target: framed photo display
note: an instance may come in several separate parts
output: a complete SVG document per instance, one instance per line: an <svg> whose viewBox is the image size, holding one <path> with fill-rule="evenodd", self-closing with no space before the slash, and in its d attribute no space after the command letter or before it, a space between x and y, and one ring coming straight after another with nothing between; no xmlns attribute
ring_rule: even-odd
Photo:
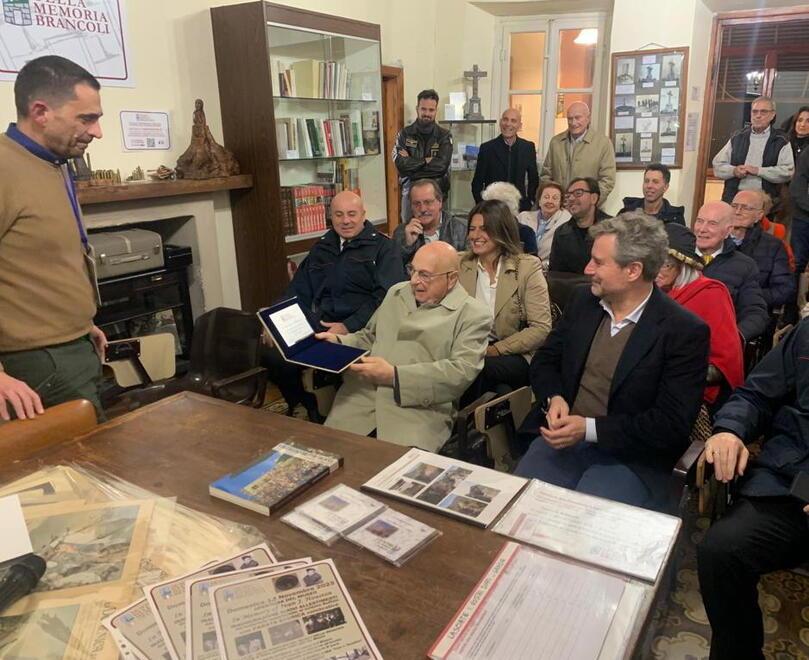
<svg viewBox="0 0 809 660"><path fill-rule="evenodd" d="M610 121L610 135L613 142L617 169L644 169L649 163L658 162L673 168L682 168L683 136L685 125L685 107L687 91L688 47L679 48L618 52L612 54Z"/></svg>

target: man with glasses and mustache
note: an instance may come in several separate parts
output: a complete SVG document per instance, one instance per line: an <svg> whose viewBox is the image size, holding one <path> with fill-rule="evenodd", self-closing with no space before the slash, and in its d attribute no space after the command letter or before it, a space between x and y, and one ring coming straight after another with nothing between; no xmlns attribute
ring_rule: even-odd
<svg viewBox="0 0 809 660"><path fill-rule="evenodd" d="M598 208L601 193L598 182L591 178L577 178L569 183L564 199L565 206L572 216L568 222L557 229L554 235L549 260L549 270L554 272L583 273L589 261L593 241L589 233L589 228L610 216Z"/></svg>
<svg viewBox="0 0 809 660"><path fill-rule="evenodd" d="M409 263L418 249L434 241L441 241L449 244L458 251L466 249L467 231L467 222L465 218L453 216L443 208L443 193L437 182L432 179L422 179L414 182L409 192L410 207L413 217L405 224L397 225L392 238L400 247L405 265Z"/></svg>
<svg viewBox="0 0 809 660"><path fill-rule="evenodd" d="M102 138L100 85L96 78L77 64L59 56L46 56L30 60L19 72L14 87L17 119L0 138L0 308L0 419L8 420L11 412L21 419L33 418L45 408L68 400L85 399L92 401L99 417L103 417L98 390L101 371L100 357L107 342L104 334L93 322L98 298L94 267L74 185L66 161L83 155L91 140Z"/></svg>
<svg viewBox="0 0 809 660"><path fill-rule="evenodd" d="M490 310L458 284L459 257L457 251L446 243L437 240L419 249L408 268L410 280L391 287L378 310L363 329L346 335L320 333L315 337L369 350L370 354L344 372L344 383L338 391L325 425L359 434L375 434L379 439L436 452L449 438L457 402L482 369L492 322Z"/></svg>
<svg viewBox="0 0 809 660"><path fill-rule="evenodd" d="M781 240L763 230L760 223L764 215L763 195L760 191L744 190L737 193L731 205L733 212L733 227L730 237L736 245L739 252L748 256L756 262L762 294L770 312L775 308L795 302L797 282L789 264L787 252Z"/></svg>
<svg viewBox="0 0 809 660"><path fill-rule="evenodd" d="M715 175L725 181L722 200L730 204L739 190L763 190L769 194L777 208L779 197L779 185L791 180L794 170L794 158L788 136L781 130L771 125L776 115L776 104L770 97L760 96L752 102L750 126L736 132L715 156L712 163Z"/></svg>

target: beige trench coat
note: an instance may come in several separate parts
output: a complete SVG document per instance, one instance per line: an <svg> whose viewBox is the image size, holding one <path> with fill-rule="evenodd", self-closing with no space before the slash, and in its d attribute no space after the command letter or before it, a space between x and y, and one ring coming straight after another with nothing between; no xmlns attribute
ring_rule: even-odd
<svg viewBox="0 0 809 660"><path fill-rule="evenodd" d="M522 254L515 257L505 257L495 292L494 332L499 339L494 345L501 355L521 354L530 362L535 350L543 344L551 328L551 316L547 283L542 272L540 259L531 255ZM479 271L476 258L470 253L462 253L459 277L460 283L470 295L475 296Z"/></svg>
<svg viewBox="0 0 809 660"><path fill-rule="evenodd" d="M457 284L439 304L417 306L408 281L391 287L382 303L363 330L339 337L342 343L370 350L371 355L383 358L396 367L399 397L397 402L393 387L377 386L363 381L348 371L344 372L344 383L338 391L325 426L365 435L376 429L378 438L395 443L436 452L450 436L457 401L482 369L491 320L488 310Z"/></svg>
<svg viewBox="0 0 809 660"><path fill-rule="evenodd" d="M553 180L561 184L565 190L572 179L590 177L598 181L601 193L598 204L603 206L615 185L616 171L614 148L609 138L588 128L587 132L581 142L575 144L571 160L568 150L568 131L558 134L551 139L541 172L541 180Z"/></svg>

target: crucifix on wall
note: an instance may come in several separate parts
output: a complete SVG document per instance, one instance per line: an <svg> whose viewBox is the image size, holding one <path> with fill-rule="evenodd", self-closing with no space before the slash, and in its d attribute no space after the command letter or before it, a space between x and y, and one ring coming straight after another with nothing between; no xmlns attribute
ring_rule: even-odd
<svg viewBox="0 0 809 660"><path fill-rule="evenodd" d="M464 71L464 78L472 80L472 95L467 103L467 110L463 118L470 120L483 120L484 118L481 112L481 101L478 95L478 80L487 76L487 72L480 70L477 64L474 64L471 71Z"/></svg>

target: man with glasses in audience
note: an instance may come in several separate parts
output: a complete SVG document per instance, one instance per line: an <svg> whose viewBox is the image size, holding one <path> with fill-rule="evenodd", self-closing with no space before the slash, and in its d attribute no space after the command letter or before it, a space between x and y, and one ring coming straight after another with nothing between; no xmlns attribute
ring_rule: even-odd
<svg viewBox="0 0 809 660"><path fill-rule="evenodd" d="M433 179L422 179L413 183L410 189L409 196L413 217L405 224L398 225L393 234L393 239L401 249L405 265L409 263L419 248L434 241L442 241L449 244L458 251L466 249L467 233L467 222L465 218L453 216L443 208L443 193L438 183Z"/></svg>
<svg viewBox="0 0 809 660"><path fill-rule="evenodd" d="M549 260L549 270L555 272L583 273L589 261L593 241L589 233L589 228L610 216L598 208L601 193L598 181L591 178L577 178L569 183L564 199L565 206L572 216L568 222L558 228L554 235Z"/></svg>
<svg viewBox="0 0 809 660"><path fill-rule="evenodd" d="M375 433L377 438L407 446L416 446L429 451L437 451L450 437L456 403L482 369L492 321L490 310L458 285L459 256L456 250L447 243L435 241L419 249L408 268L411 280L392 286L375 314L363 329L346 335L319 333L316 337L369 350L369 354L344 372L344 382L338 393L324 425L360 434Z"/></svg>
<svg viewBox="0 0 809 660"><path fill-rule="evenodd" d="M730 237L736 245L739 252L752 258L756 263L759 273L759 282L764 299L770 312L777 308L795 301L797 283L789 264L789 260L783 242L773 235L764 232L760 223L764 215L763 193L759 191L744 190L737 193L731 205L733 212L733 229Z"/></svg>
<svg viewBox="0 0 809 660"><path fill-rule="evenodd" d="M725 181L722 200L728 203L732 202L737 192L743 190L763 190L769 194L777 209L779 197L779 185L790 180L794 171L794 158L788 135L772 125L776 115L776 104L770 97L760 96L751 103L751 125L736 132L715 156L712 163L715 175Z"/></svg>

